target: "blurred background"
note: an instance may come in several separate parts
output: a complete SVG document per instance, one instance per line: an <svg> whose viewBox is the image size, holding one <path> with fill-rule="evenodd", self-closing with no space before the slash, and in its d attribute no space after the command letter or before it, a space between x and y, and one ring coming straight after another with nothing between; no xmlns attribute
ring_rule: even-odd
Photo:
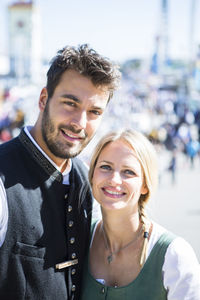
<svg viewBox="0 0 200 300"><path fill-rule="evenodd" d="M101 54L108 57L119 64L122 74L121 86L109 104L102 123L94 139L80 156L87 164L96 141L107 131L124 127L135 128L143 132L154 144L158 152L160 177L158 192L154 197L149 205L149 212L156 221L189 241L200 260L200 242L198 230L200 226L200 186L199 182L200 174L200 0L108 0L85 0L65 1L59 0L15 1L1 0L0 5L0 143L3 143L18 135L21 126L34 124L38 113L38 102L40 90L46 83L46 74L51 59L59 49L67 45L77 45L87 43Z"/></svg>

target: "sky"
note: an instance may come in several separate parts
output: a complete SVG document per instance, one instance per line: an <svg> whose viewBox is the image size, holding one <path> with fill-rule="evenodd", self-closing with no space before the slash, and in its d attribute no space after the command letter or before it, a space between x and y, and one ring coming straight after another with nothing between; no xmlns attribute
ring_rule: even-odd
<svg viewBox="0 0 200 300"><path fill-rule="evenodd" d="M84 43L88 43L97 51L113 60L120 62L133 58L148 58L152 56L155 48L155 37L160 34L161 24L161 0L58 0L34 0L40 11L41 29L42 57L48 59L54 56L58 50L66 45L76 45ZM200 0L168 0L168 20L169 56L173 58L188 58L191 54L196 52L197 46L200 42ZM8 0L0 0L0 54L4 54L8 53L8 40L7 5L14 1ZM192 35L190 34L191 20L191 4L195 2L195 12L193 18L193 26Z"/></svg>

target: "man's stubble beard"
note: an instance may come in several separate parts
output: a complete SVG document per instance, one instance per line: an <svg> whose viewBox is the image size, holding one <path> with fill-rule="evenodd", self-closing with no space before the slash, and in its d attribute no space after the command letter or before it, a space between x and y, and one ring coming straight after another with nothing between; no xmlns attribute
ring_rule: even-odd
<svg viewBox="0 0 200 300"><path fill-rule="evenodd" d="M69 142L62 142L58 136L59 132L59 126L56 130L56 128L51 120L51 118L49 114L49 104L47 101L47 104L44 110L42 118L42 124L41 128L43 140L50 151L54 156L64 159L72 158L75 157L86 147L90 140L85 137L84 143L78 146L80 147L76 147L72 146ZM67 126L62 126L62 128L67 128ZM72 128L70 126L70 130L73 132ZM75 130L74 131L74 133L78 133ZM57 136L56 134L57 131ZM76 149L71 149L74 148Z"/></svg>

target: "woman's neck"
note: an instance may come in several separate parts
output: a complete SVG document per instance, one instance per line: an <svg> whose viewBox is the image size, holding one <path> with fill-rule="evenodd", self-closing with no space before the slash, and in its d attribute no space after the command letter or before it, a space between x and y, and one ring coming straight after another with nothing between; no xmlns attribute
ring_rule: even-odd
<svg viewBox="0 0 200 300"><path fill-rule="evenodd" d="M138 212L130 215L123 216L121 213L109 214L102 212L102 225L100 230L102 230L102 234L104 234L108 244L109 249L113 252L117 251L120 248L127 244L135 238L138 234L140 230L142 225L140 221L139 214Z"/></svg>

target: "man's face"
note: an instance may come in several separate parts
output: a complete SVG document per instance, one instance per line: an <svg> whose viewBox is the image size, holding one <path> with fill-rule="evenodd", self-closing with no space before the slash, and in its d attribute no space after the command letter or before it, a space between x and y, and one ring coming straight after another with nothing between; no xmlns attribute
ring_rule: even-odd
<svg viewBox="0 0 200 300"><path fill-rule="evenodd" d="M92 83L91 80L84 76L73 70L67 70L62 76L62 77L54 92L53 96L47 101L47 98L40 96L40 101L43 102L43 110L41 103L40 104L40 108L42 115L41 130L42 128L42 137L45 144L45 150L50 157L56 163L58 159L64 159L71 158L79 154L89 142L95 133L100 123L102 116L107 104L109 96L109 92L104 89L95 87ZM46 90L43 92L47 93Z"/></svg>

